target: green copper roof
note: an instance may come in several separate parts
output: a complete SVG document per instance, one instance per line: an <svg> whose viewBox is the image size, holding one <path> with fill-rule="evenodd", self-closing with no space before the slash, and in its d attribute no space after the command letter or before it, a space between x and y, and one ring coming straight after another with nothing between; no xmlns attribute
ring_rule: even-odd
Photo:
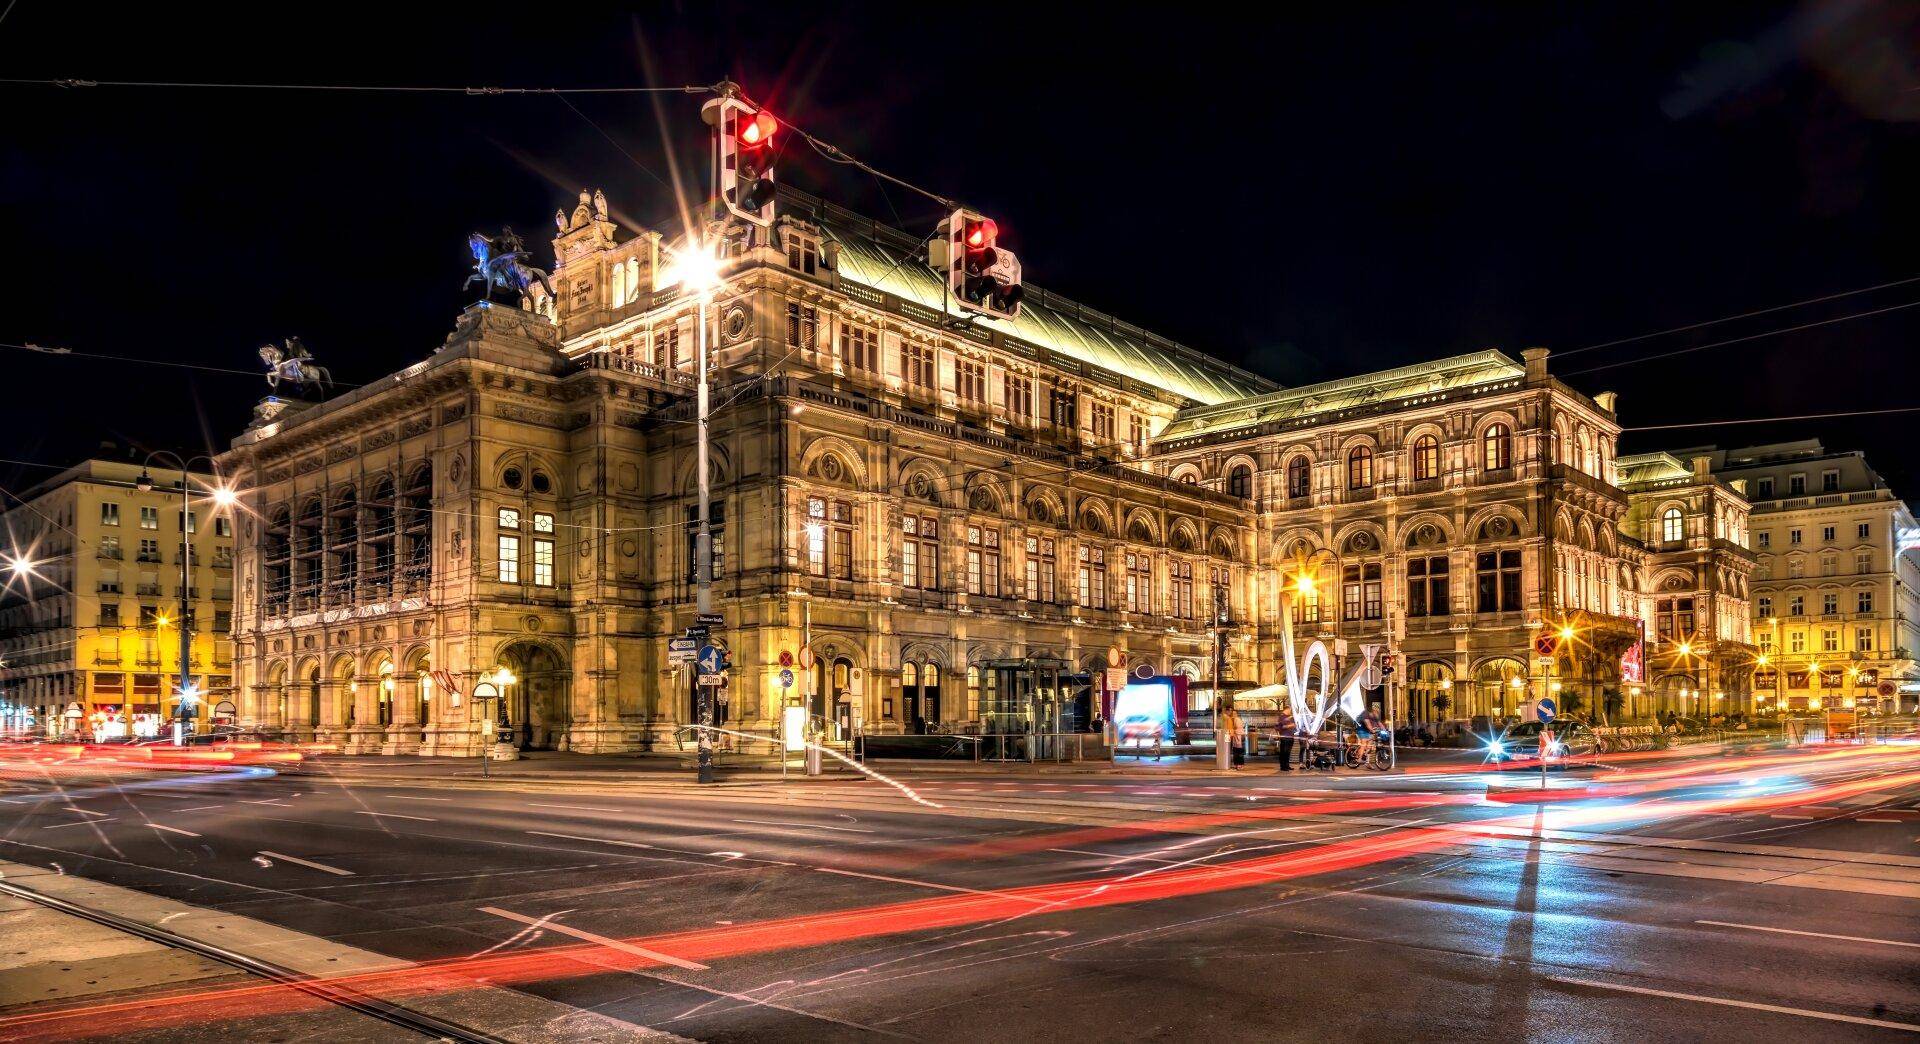
<svg viewBox="0 0 1920 1044"><path fill-rule="evenodd" d="M1692 473L1689 467L1677 457L1668 452L1656 452L1618 457L1616 460L1620 487L1627 488L1638 484L1690 477Z"/></svg>
<svg viewBox="0 0 1920 1044"><path fill-rule="evenodd" d="M1485 351L1284 390L1219 405L1192 407L1180 412L1155 441L1164 441L1271 422L1295 420L1374 404L1396 401L1504 380L1517 380L1524 376L1524 367L1497 350Z"/></svg>
<svg viewBox="0 0 1920 1044"><path fill-rule="evenodd" d="M980 318L979 325L1074 359L1208 405L1236 400L1278 388L1278 384L1045 291L1027 278L1021 317L1012 321ZM781 188L786 213L821 226L842 247L838 271L843 279L895 296L932 311L968 316L946 299L943 282L925 265L920 239L790 189ZM1030 256L1022 260L1031 274Z"/></svg>

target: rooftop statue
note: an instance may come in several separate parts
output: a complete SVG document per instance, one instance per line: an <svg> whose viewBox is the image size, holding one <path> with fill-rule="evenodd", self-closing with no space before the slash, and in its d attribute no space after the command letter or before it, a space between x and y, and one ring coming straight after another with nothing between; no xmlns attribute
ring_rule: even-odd
<svg viewBox="0 0 1920 1044"><path fill-rule="evenodd" d="M527 264L529 254L522 239L509 227L504 227L496 237L489 237L476 232L469 236L469 246L474 259L474 273L467 279L466 287L478 281L482 286L484 299L491 301L495 292L500 291L511 294L516 305L524 303L530 288L536 282L543 287L550 299L556 296L547 272Z"/></svg>
<svg viewBox="0 0 1920 1044"><path fill-rule="evenodd" d="M267 368L266 379L271 389L278 391L282 382L290 383L302 395L311 387L325 393L332 385L330 373L326 368L315 363L299 337L288 337L283 348L270 344L261 346L257 352Z"/></svg>

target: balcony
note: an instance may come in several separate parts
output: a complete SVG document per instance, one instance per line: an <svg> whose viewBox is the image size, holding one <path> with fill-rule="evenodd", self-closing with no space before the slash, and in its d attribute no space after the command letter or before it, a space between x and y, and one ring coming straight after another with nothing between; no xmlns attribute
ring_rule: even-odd
<svg viewBox="0 0 1920 1044"><path fill-rule="evenodd" d="M121 593L121 585L117 582L106 582L104 581L97 584L97 593Z"/></svg>
<svg viewBox="0 0 1920 1044"><path fill-rule="evenodd" d="M136 586L136 595L144 597L159 597L163 590L162 585L155 583L148 584L144 583Z"/></svg>
<svg viewBox="0 0 1920 1044"><path fill-rule="evenodd" d="M110 547L102 546L96 553L96 558L115 561L122 561L122 550L117 546Z"/></svg>

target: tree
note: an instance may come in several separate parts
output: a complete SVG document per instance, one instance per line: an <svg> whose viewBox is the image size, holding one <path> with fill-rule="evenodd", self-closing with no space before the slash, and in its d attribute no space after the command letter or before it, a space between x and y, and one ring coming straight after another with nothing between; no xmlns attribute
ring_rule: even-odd
<svg viewBox="0 0 1920 1044"><path fill-rule="evenodd" d="M1625 700L1621 691L1614 687L1608 687L1603 691L1602 705L1604 713L1609 722L1615 717L1619 716L1625 705Z"/></svg>
<svg viewBox="0 0 1920 1044"><path fill-rule="evenodd" d="M1453 701L1450 695L1444 691L1435 695L1432 699L1432 705L1437 716L1444 717L1451 706Z"/></svg>

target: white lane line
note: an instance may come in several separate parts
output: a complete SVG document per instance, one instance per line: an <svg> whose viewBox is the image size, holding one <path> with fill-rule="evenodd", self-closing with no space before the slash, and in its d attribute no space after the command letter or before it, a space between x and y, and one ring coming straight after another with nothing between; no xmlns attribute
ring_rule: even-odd
<svg viewBox="0 0 1920 1044"><path fill-rule="evenodd" d="M944 891L1022 900L1042 905L1051 905L1053 901L1036 899L1004 892L977 889L918 880L825 867L814 867L819 872L900 884Z"/></svg>
<svg viewBox="0 0 1920 1044"><path fill-rule="evenodd" d="M78 814L101 818L106 818L107 814L85 809L70 806L66 806L62 810Z"/></svg>
<svg viewBox="0 0 1920 1044"><path fill-rule="evenodd" d="M216 804L216 805L199 806L191 808L187 808L176 810L177 813L184 813L205 811L218 809L225 806Z"/></svg>
<svg viewBox="0 0 1920 1044"><path fill-rule="evenodd" d="M1697 924L1710 925L1758 931L1837 940L1904 947L1920 949L1920 942L1912 942L1799 930L1776 927L1710 920L1696 920Z"/></svg>
<svg viewBox="0 0 1920 1044"><path fill-rule="evenodd" d="M1143 855L1129 856L1125 854L1066 848L1051 848L1050 852L1100 857L1118 862L1135 861L1141 861L1171 864L1176 861Z"/></svg>
<svg viewBox="0 0 1920 1044"><path fill-rule="evenodd" d="M626 953L638 956L688 970L699 971L709 970L707 965L661 953L555 922L547 918L533 918L494 907L481 907L478 911L528 925L537 925L544 929Z"/></svg>
<svg viewBox="0 0 1920 1044"><path fill-rule="evenodd" d="M746 819L731 819L734 823L780 827L803 830L822 830L868 834L877 833L874 830L807 823L783 823L775 821L766 821Z"/></svg>
<svg viewBox="0 0 1920 1044"><path fill-rule="evenodd" d="M654 846L642 843L621 840L535 831L526 831L531 835L581 841L593 842L618 846L652 850L659 850Z"/></svg>
<svg viewBox="0 0 1920 1044"><path fill-rule="evenodd" d="M108 818L95 820L80 820L68 823L54 824L43 827L43 829L55 829L85 825L96 825L102 823L117 821L113 816Z"/></svg>
<svg viewBox="0 0 1920 1044"><path fill-rule="evenodd" d="M264 804L273 805L281 807L290 807L283 802L276 799L242 799L244 803Z"/></svg>
<svg viewBox="0 0 1920 1044"><path fill-rule="evenodd" d="M271 851L262 850L257 854L270 858L277 859L340 876L355 876L354 872L325 864Z"/></svg>
<svg viewBox="0 0 1920 1044"><path fill-rule="evenodd" d="M1899 819L1884 817L1871 817L1861 816L1856 819L1857 822L1866 823L1898 823L1903 821Z"/></svg>
<svg viewBox="0 0 1920 1044"><path fill-rule="evenodd" d="M1843 1014L1725 998L1713 997L1560 976L1546 976L1548 981L1593 988L1762 1011L1911 1032L1920 1033L1920 1024L1903 1023Z"/></svg>
<svg viewBox="0 0 1920 1044"><path fill-rule="evenodd" d="M194 832L161 824L148 822L146 825L153 829L182 835L190 837L201 837L201 834Z"/></svg>
<svg viewBox="0 0 1920 1044"><path fill-rule="evenodd" d="M403 800L433 802L453 802L453 798L398 795L388 795L387 798L393 800Z"/></svg>
<svg viewBox="0 0 1920 1044"><path fill-rule="evenodd" d="M425 817L390 813L375 812L356 809L355 814L384 818L398 818L417 821L430 822L438 822L434 819Z"/></svg>
<svg viewBox="0 0 1920 1044"><path fill-rule="evenodd" d="M619 813L626 810L616 808L551 804L538 804L528 803L527 808L543 808L607 813Z"/></svg>

